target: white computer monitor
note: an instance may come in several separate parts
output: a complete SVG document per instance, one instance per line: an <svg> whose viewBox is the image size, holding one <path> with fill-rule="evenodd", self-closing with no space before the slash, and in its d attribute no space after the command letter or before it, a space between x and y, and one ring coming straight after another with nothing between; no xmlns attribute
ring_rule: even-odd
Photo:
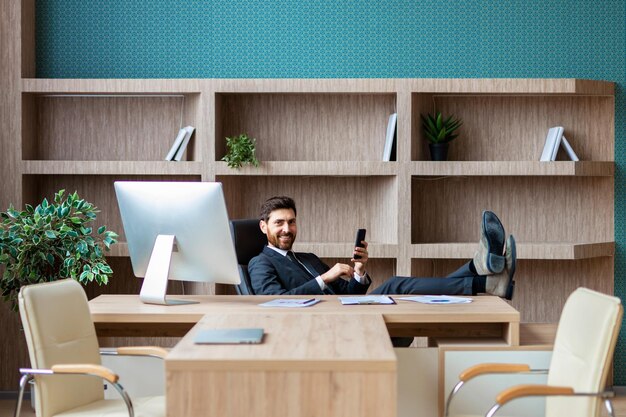
<svg viewBox="0 0 626 417"><path fill-rule="evenodd" d="M134 274L138 277L145 277L139 297L144 303L159 304L185 304L194 301L166 299L167 279L232 284L240 284L240 279L235 250L231 235L225 201L221 183L203 182L180 182L118 181L114 184Z"/></svg>

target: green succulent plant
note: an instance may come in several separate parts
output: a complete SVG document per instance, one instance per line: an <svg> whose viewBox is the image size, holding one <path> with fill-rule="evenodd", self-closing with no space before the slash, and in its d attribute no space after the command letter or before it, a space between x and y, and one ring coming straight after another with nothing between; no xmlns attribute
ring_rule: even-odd
<svg viewBox="0 0 626 417"><path fill-rule="evenodd" d="M450 142L459 135L455 133L462 124L462 121L452 115L445 119L444 119L441 112L435 112L435 117L428 113L427 116L421 115L422 124L426 138L429 142L434 144Z"/></svg>
<svg viewBox="0 0 626 417"><path fill-rule="evenodd" d="M5 266L3 275L0 279L0 290L5 301L11 302L13 311L17 311L17 296L21 286L67 278L72 278L84 284L94 281L101 285L106 284L113 273L104 256L104 251L108 251L111 245L117 242L118 235L104 226L99 227L95 233L91 224L96 218L98 211L96 207L78 196L76 192L65 196L65 190L60 190L55 194L53 204L44 199L36 208L26 203L25 210L17 211L12 206L5 212L0 213L0 264Z"/></svg>
<svg viewBox="0 0 626 417"><path fill-rule="evenodd" d="M238 169L244 164L249 164L258 167L259 163L255 155L256 146L255 148L256 139L247 137L247 134L240 134L239 136L231 137L233 138L226 137L227 153L221 160L227 162L228 167Z"/></svg>

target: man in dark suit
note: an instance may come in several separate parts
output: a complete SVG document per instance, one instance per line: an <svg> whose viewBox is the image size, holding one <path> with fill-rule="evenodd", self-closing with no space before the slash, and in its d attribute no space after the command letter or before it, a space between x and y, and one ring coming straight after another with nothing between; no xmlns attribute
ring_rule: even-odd
<svg viewBox="0 0 626 417"><path fill-rule="evenodd" d="M290 294L303 295L326 294L366 294L371 282L366 270L368 259L367 242L363 241L363 247L355 247L351 261L352 265L340 263L330 267L320 260L316 255L309 253L294 253L291 249L297 235L296 212L295 202L290 197L273 197L266 201L261 208L260 228L267 237L268 243L260 254L249 262L248 269L254 291L257 295L273 295ZM392 277L380 286L371 291L372 294L445 294L449 295L462 294L471 295L485 292L511 299L514 284L513 279L516 264L515 243L513 236L505 240L504 228L495 214L486 211L483 215L479 248L473 259L445 278Z"/></svg>

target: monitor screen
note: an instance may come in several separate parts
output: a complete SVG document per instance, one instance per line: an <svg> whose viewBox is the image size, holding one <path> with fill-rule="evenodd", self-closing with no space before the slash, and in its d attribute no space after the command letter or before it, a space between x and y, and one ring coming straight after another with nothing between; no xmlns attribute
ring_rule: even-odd
<svg viewBox="0 0 626 417"><path fill-rule="evenodd" d="M154 182L144 181L136 182L118 181L114 184L134 274L138 277L145 277L146 273L150 274L149 263L158 274L165 275L167 279L233 284L240 284L240 279L235 251L230 231L228 216L221 183L201 182ZM173 245L169 242L169 248L161 246L162 251L158 253L155 243L160 236L173 237ZM164 263L164 259L168 260L171 253L171 262Z"/></svg>

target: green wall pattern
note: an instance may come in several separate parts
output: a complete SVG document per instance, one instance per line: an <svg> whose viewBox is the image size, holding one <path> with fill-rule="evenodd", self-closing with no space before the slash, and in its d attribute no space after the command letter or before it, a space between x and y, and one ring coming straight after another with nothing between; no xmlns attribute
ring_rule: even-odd
<svg viewBox="0 0 626 417"><path fill-rule="evenodd" d="M615 141L616 166L615 231L617 245L615 263L615 293L623 299L626 295L626 203L625 167L626 159L626 117L624 91L626 84L626 0L424 0L420 1L330 0L223 1L179 0L37 0L37 76L44 78L309 78L494 77L570 77L609 80L617 82ZM616 354L616 385L626 385L626 328L624 324Z"/></svg>

